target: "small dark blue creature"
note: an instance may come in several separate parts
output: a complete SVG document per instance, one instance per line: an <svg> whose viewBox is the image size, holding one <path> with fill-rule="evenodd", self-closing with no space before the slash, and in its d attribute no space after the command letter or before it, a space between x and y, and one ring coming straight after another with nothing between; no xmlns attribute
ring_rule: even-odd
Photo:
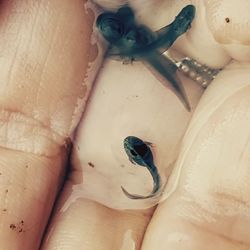
<svg viewBox="0 0 250 250"><path fill-rule="evenodd" d="M98 28L105 39L109 42L110 46L107 55L109 56L118 57L124 60L141 60L155 72L158 78L165 83L169 81L171 83L171 87L175 93L181 100L189 112L190 110L190 106L183 87L180 81L177 77L176 72L178 68L171 60L162 55L165 51L169 49L178 37L185 33L190 27L195 15L195 7L192 5L187 5L182 9L173 22L157 31L154 32L145 26L137 24L135 18L134 14L131 8L127 6L120 8L116 13L112 12L105 12L98 16L96 23Z"/></svg>
<svg viewBox="0 0 250 250"><path fill-rule="evenodd" d="M130 161L134 164L145 167L148 169L153 179L154 185L152 192L148 195L147 196L143 196L135 194L131 194L126 191L123 187L121 187L126 196L132 199L146 199L152 197L153 197L157 194L160 189L161 185L161 181L160 176L156 167L153 160L153 155L149 146L151 144L150 143L142 141L142 140L136 137L132 136L129 136L124 139L124 148L128 156Z"/></svg>

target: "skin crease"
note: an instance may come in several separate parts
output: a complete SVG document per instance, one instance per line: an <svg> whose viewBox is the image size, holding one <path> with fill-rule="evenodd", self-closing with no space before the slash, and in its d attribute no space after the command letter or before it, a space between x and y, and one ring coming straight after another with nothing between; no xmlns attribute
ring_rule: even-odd
<svg viewBox="0 0 250 250"><path fill-rule="evenodd" d="M92 32L91 27L82 25L85 21L90 22L93 18L93 14L85 15L83 1L74 1L73 5L68 0L39 1L28 0L20 1L12 1L1 1L0 8L0 31L1 35L0 48L1 79L0 90L0 188L0 226L1 230L0 241L1 249L10 249L31 250L38 249L40 242L59 188L61 184L67 158L68 147L67 142L78 121L88 92L91 87L91 81L84 83L88 63L96 58L97 48L89 43Z"/></svg>
<svg viewBox="0 0 250 250"><path fill-rule="evenodd" d="M138 211L120 211L107 208L93 201L82 198L71 204L65 212L60 212L72 193L72 184L82 183L81 164L75 165L74 170L65 184L41 248L50 250L79 249L101 250L120 249L174 249L206 249L233 250L249 249L249 184L248 180L249 152L249 63L233 62L228 65L204 94L194 114L187 113L176 98L158 85L142 66L136 65L133 73L128 76L124 66L115 62L107 61L96 83L96 87L91 96L92 101L82 121L86 125L84 134L91 130L92 121L105 127L117 112L113 109L107 117L109 107L115 106L117 92L113 92L118 84L122 84L119 92L134 91L125 84L127 77L146 77L145 86L134 80L134 87L142 97L142 103L130 118L130 122L140 109L146 108L148 112L155 113L158 106L163 115L158 118L163 125L150 121L152 131L159 128L158 134L142 131L140 136L153 138L164 149L157 154L157 160L162 166L176 159L179 154L173 174L166 189L166 200L159 205L150 223L143 242L143 237L153 209ZM71 134L77 124L91 85L91 79L83 85L89 63L96 58L96 47L89 43L92 31L93 15L84 12L84 1L50 0L43 0L38 3L30 0L0 1L0 31L1 71L0 104L1 110L0 125L0 172L1 200L0 225L1 229L0 242L3 249L33 250L38 248L61 181L67 154L66 140ZM232 50L225 51L225 45L216 44L212 34L208 32L210 47L204 50L202 41L196 40L193 46L191 33L175 46L184 46L190 55L205 61L207 56L199 56L201 51L211 53L207 64L222 65L228 63L232 54L237 55L242 48L237 44L237 49L232 43ZM114 148L129 132L140 133L141 124L147 124L149 115L141 119L136 125L116 122L114 126L120 125L119 129L115 131ZM105 156L106 150L102 154L103 144L99 149L90 144L86 154L102 158L97 165L118 166L113 154ZM202 91L195 84L185 80L188 95L194 109ZM179 153L179 145L164 159L165 155L176 141L180 141L192 115L192 119ZM101 98L102 87L110 85L110 78L116 67L117 82L111 86L106 97ZM194 24L193 34L199 34L199 23ZM171 13L177 13L180 6L172 5ZM206 13L201 5L199 17ZM125 112L133 111L136 105L130 106ZM105 131L108 137L111 129L108 126ZM99 116L100 106L103 111L103 116ZM218 50L218 59L212 56ZM183 5L192 1L181 1ZM177 130L171 129L180 124ZM205 26L204 31L212 29ZM106 192L105 186L99 188ZM213 1L204 1L206 5ZM98 136L94 139L106 139ZM227 1L216 1L222 4ZM197 1L192 2L199 7ZM20 137L26 140L20 142ZM195 52L196 44L199 49Z"/></svg>

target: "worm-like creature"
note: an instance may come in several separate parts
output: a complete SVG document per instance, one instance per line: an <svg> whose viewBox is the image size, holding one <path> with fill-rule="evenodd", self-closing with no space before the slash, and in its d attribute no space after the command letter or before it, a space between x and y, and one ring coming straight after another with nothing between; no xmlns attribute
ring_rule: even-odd
<svg viewBox="0 0 250 250"><path fill-rule="evenodd" d="M152 191L149 195L145 196L135 194L131 194L128 192L122 187L121 188L125 195L131 199L145 199L153 197L157 194L160 189L161 185L161 179L153 160L153 155L149 146L151 144L150 143L142 141L142 140L134 136L129 136L124 139L124 149L128 156L130 161L134 164L145 167L148 169L153 179L154 186Z"/></svg>

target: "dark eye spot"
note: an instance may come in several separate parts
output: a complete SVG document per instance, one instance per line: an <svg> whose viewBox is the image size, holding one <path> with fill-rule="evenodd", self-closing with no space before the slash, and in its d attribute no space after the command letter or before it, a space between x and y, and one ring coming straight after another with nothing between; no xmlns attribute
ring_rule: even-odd
<svg viewBox="0 0 250 250"><path fill-rule="evenodd" d="M225 20L228 24L230 21L231 20L227 17L226 16Z"/></svg>
<svg viewBox="0 0 250 250"><path fill-rule="evenodd" d="M134 148L137 153L138 154L142 157L146 155L148 151L148 146L144 143L139 145L134 146Z"/></svg>
<svg viewBox="0 0 250 250"><path fill-rule="evenodd" d="M130 152L133 156L137 156L137 154L134 150L130 150Z"/></svg>

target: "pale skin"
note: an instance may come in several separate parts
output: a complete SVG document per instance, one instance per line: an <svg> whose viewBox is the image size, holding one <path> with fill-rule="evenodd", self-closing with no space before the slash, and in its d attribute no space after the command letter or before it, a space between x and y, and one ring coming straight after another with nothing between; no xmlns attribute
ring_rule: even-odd
<svg viewBox="0 0 250 250"><path fill-rule="evenodd" d="M249 32L249 15L243 12L250 8L247 2L222 5L223 1L204 1L206 6L199 6L200 1L181 1L180 5L170 9L169 20L173 17L180 6L190 3L196 5L200 22L195 22L192 33L176 43L176 48L188 55L212 66L225 66L223 71L204 93L196 84L182 77L193 111L188 113L177 98L159 83L143 65L135 64L126 68L120 62L102 61L102 51L90 43L95 12L85 12L84 1L52 0L31 1L7 0L0 3L0 73L1 77L0 92L0 243L2 249L35 250L40 248L44 250L113 250L122 249L163 250L168 249L189 250L242 250L250 249L250 218L249 145L250 97ZM82 122L84 129L80 131L86 137L91 131L99 131L99 125L106 129L94 138L99 142L114 131L113 139L116 149L116 142L132 133L143 137L150 136L160 149L156 157L156 162L168 165L175 161L173 172L166 168L169 178L164 201L155 209L121 211L109 208L88 199L80 198L73 202L62 212L62 208L71 195L73 185L81 183L85 166L74 164L74 172L65 174L69 149L69 138L77 127L98 68L103 63L104 68L91 95L92 100ZM113 156L105 154L106 148L100 143L90 142L86 154L97 156L94 160L106 163L103 170L113 165ZM230 25L235 21L244 23L243 28L232 29L219 19L217 13L224 13L223 20ZM87 64L95 60L96 64L86 81ZM97 190L107 191L97 180L95 184ZM123 116L116 117L119 112L113 106L122 107ZM133 106L131 98L138 94L140 98ZM130 98L126 105L120 100L119 96ZM156 29L157 23L152 24L145 18L144 22ZM56 204L55 210L51 217L52 207ZM55 202L56 195L60 198Z"/></svg>

